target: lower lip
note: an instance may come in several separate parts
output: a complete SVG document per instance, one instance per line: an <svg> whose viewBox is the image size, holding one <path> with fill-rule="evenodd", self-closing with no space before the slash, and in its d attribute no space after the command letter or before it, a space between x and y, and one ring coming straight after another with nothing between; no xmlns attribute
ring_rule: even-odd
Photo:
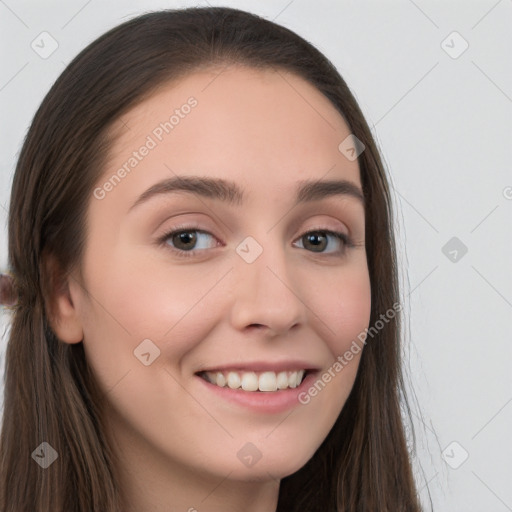
<svg viewBox="0 0 512 512"><path fill-rule="evenodd" d="M196 376L206 387L210 391L220 397L230 402L261 413L279 413L302 404L299 400L299 394L307 390L315 379L317 372L310 372L306 376L298 387L269 392L253 391L245 391L241 389L232 389L228 387L220 387L211 383L200 377Z"/></svg>

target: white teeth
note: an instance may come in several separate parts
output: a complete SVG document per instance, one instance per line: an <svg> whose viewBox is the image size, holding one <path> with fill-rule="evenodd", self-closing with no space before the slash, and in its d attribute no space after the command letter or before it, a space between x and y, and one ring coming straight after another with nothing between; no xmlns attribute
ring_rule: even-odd
<svg viewBox="0 0 512 512"><path fill-rule="evenodd" d="M258 385L260 391L277 391L277 378L275 372L263 372L259 377L259 387Z"/></svg>
<svg viewBox="0 0 512 512"><path fill-rule="evenodd" d="M207 381L220 387L227 386L232 389L242 389L245 391L262 391L271 392L291 388L295 388L301 384L306 370L296 370L291 372L283 371L277 373L270 371L262 372L258 374L255 372L237 372L231 371L226 374L222 372L204 372L202 375Z"/></svg>
<svg viewBox="0 0 512 512"><path fill-rule="evenodd" d="M236 389L240 387L241 383L240 377L238 373L234 372L229 372L227 378L227 382L228 386L232 389Z"/></svg>
<svg viewBox="0 0 512 512"><path fill-rule="evenodd" d="M259 384L257 375L253 372L247 372L242 374L241 385L242 389L246 391L254 391L258 390L258 386Z"/></svg>
<svg viewBox="0 0 512 512"><path fill-rule="evenodd" d="M280 389L286 389L288 386L288 376L287 372L284 371L279 373L277 376L277 388Z"/></svg>
<svg viewBox="0 0 512 512"><path fill-rule="evenodd" d="M227 381L223 374L219 372L217 372L215 376L215 380L213 382L214 384L215 382L217 386L222 387L226 386L227 382Z"/></svg>

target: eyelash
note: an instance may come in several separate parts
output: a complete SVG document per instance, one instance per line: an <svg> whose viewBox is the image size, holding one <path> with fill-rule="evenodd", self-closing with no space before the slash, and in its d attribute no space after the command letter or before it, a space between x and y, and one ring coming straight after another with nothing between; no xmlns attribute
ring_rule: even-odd
<svg viewBox="0 0 512 512"><path fill-rule="evenodd" d="M166 241L173 236L181 233L194 232L210 235L215 238L211 233L200 229L194 225L187 226L177 226L171 231L170 231L158 238L157 242L166 249L171 251L177 256L181 258L193 258L198 256L197 252L204 252L206 249L185 251L171 247ZM332 253L316 253L313 251L309 251L317 254L327 256L343 256L346 249L355 247L356 245L348 235L344 233L322 228L315 228L306 232L298 238L299 239L309 234L320 233L333 236L335 237L343 243L343 247L340 251L336 251Z"/></svg>

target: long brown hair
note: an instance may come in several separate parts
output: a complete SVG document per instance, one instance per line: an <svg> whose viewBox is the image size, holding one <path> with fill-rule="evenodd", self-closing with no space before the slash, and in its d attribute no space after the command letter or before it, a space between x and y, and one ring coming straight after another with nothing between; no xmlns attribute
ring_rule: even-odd
<svg viewBox="0 0 512 512"><path fill-rule="evenodd" d="M108 445L98 405L103 397L91 374L81 344L60 343L51 329L51 297L56 285L49 261L53 258L63 275L79 267L86 240L85 217L92 190L104 167L113 139L109 130L122 114L149 96L158 87L201 68L234 64L289 71L311 83L328 98L366 149L358 157L366 207L366 252L371 285L371 326L399 300L397 268L390 192L383 164L367 123L353 95L331 62L309 43L290 30L255 15L232 8L216 7L161 11L145 14L115 27L89 45L67 67L45 97L34 118L22 148L13 181L8 224L9 262L17 293L6 355L4 411L0 443L0 511L5 512L121 512L121 500L113 468L113 453ZM401 362L400 321L397 315L364 348L354 387L332 430L312 458L299 471L281 480L277 512L364 512L420 512L402 414L412 423L404 385ZM58 453L58 461L45 469L34 462L34 451L45 441Z"/></svg>

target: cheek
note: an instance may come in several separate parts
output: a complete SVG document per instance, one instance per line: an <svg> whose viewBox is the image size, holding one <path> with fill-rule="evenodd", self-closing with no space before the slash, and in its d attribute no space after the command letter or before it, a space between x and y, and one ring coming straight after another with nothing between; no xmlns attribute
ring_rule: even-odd
<svg viewBox="0 0 512 512"><path fill-rule="evenodd" d="M155 366L165 363L178 367L183 356L207 336L208 330L220 313L219 300L222 286L214 290L220 278L229 270L229 266L208 271L207 266L195 265L193 270L177 264L172 265L161 259L154 261L146 251L135 251L132 246L131 250L111 249L108 260L102 259L100 264L94 256L86 262L86 280L94 298L84 315L86 319L84 330L87 348L92 362L109 380L115 380L116 375L119 379L123 360L124 368L139 367L140 363L134 356L134 352L144 340L150 339L160 351ZM112 372L110 366L116 366L116 371ZM130 257L122 256L130 253ZM215 303L211 302L215 295Z"/></svg>
<svg viewBox="0 0 512 512"><path fill-rule="evenodd" d="M128 251L112 247L108 260L98 261L98 256L90 256L86 280L94 293L95 298L85 333L89 350L100 366L107 366L123 353L131 364L135 361L133 352L144 339L151 339L160 350L161 360L178 368L182 358L205 338L213 327L227 315L230 300L223 291L227 286L233 293L229 272L232 266L229 262L216 266L214 270L208 265L169 264L164 258L153 258L144 250L134 252L133 247ZM307 330L313 329L322 340L334 359L345 352L351 344L368 325L371 307L370 283L365 259L360 254L355 263L341 267L325 268L316 272L309 270L297 271L295 278L297 292L309 311ZM91 250L91 254L102 254Z"/></svg>
<svg viewBox="0 0 512 512"><path fill-rule="evenodd" d="M368 327L371 310L371 289L368 271L365 262L360 264L351 266L331 272L324 281L325 285L321 287L312 283L309 284L316 289L315 293L310 295L310 301L308 305L324 326L322 330L324 339L334 359L350 347L353 340L357 340L358 336ZM312 275L309 280L313 279Z"/></svg>

